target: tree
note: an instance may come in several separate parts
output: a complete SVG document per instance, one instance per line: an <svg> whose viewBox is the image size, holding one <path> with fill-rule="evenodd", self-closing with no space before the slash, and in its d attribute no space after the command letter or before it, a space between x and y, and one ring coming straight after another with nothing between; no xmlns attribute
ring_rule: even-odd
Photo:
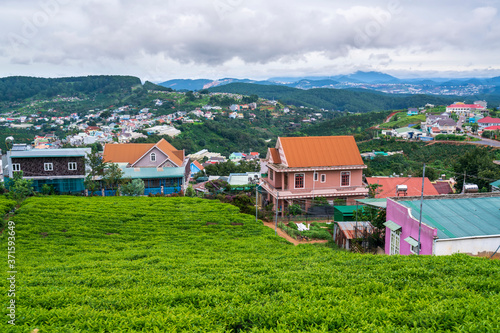
<svg viewBox="0 0 500 333"><path fill-rule="evenodd" d="M119 192L117 189L123 182L123 172L116 163L109 163L104 173L104 175L102 179L105 184L109 189L113 190L117 190L116 194L117 196Z"/></svg>
<svg viewBox="0 0 500 333"><path fill-rule="evenodd" d="M98 179L104 175L104 171L108 164L108 163L104 162L98 152L98 146L95 145L90 148L92 148L91 153L86 155L86 167L90 169L89 173L84 180L84 184L85 188L89 191L91 195L100 188L99 184Z"/></svg>
<svg viewBox="0 0 500 333"><path fill-rule="evenodd" d="M488 148L476 147L472 150L468 151L464 154L460 156L454 166L454 170L457 174L466 176L466 182L477 184L480 189L484 187L489 189L489 183L490 183L500 178L500 167L492 162L495 158L494 154L488 151ZM463 187L464 178L459 176L456 177L457 182L455 186L457 191L461 191Z"/></svg>
<svg viewBox="0 0 500 333"><path fill-rule="evenodd" d="M31 179L23 179L23 171L18 172L14 172L12 181L9 187L10 192L13 199L19 203L23 201L26 197L33 194L33 188Z"/></svg>
<svg viewBox="0 0 500 333"><path fill-rule="evenodd" d="M127 196L137 196L144 195L145 186L144 182L140 179L135 179L131 181L130 181L125 184L121 186L120 190L122 195Z"/></svg>
<svg viewBox="0 0 500 333"><path fill-rule="evenodd" d="M379 184L373 183L375 184L369 184L365 187L369 190L368 194L369 198L374 198L382 191L378 189L382 187L382 186L383 185Z"/></svg>
<svg viewBox="0 0 500 333"><path fill-rule="evenodd" d="M193 185L189 185L187 189L186 188L185 196L190 197L195 197L196 195L196 193L192 186Z"/></svg>
<svg viewBox="0 0 500 333"><path fill-rule="evenodd" d="M292 204L291 206L290 204L288 211L290 215L294 216L302 214L302 210L299 204Z"/></svg>

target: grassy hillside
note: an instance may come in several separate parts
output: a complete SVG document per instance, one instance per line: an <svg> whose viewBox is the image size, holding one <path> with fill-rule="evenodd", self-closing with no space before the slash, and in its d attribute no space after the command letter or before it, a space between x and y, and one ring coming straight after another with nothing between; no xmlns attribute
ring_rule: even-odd
<svg viewBox="0 0 500 333"><path fill-rule="evenodd" d="M457 331L500 331L500 299L499 262L459 255L449 257L385 256L362 255L336 251L324 246L304 245L296 247L274 235L274 231L256 222L252 216L237 214L237 208L214 201L184 198L114 198L40 197L27 199L14 218L16 234L16 326L7 325L6 314L7 295L6 284L2 284L3 316L0 326L1 332L30 332L37 327L42 332L123 332L136 331L159 332L305 332L348 331L352 332ZM6 281L6 260L2 260L1 278ZM3 236L0 241L4 252L7 247L7 237Z"/></svg>
<svg viewBox="0 0 500 333"><path fill-rule="evenodd" d="M445 97L425 95L394 95L361 90L333 89L324 88L304 90L280 86L270 86L242 83L234 83L208 89L213 92L225 92L249 95L254 94L264 98L280 100L287 104L293 105L328 109L355 112L363 112L400 109L423 106L427 103L442 105L453 102L454 97Z"/></svg>

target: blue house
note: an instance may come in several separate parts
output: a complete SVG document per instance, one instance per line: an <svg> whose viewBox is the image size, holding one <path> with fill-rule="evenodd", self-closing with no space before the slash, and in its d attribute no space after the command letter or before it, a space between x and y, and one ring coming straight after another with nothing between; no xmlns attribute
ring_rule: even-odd
<svg viewBox="0 0 500 333"><path fill-rule="evenodd" d="M190 172L191 178L194 177L195 174L204 169L204 167L197 161L192 161L190 165Z"/></svg>
<svg viewBox="0 0 500 333"><path fill-rule="evenodd" d="M408 116L412 116L417 115L419 114L419 110L416 108L409 108L407 114Z"/></svg>

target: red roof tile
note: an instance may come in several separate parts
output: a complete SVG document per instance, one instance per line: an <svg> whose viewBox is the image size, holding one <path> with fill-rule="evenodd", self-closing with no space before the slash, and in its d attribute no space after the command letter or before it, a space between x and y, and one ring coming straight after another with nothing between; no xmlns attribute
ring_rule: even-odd
<svg viewBox="0 0 500 333"><path fill-rule="evenodd" d="M364 164L353 136L321 136L319 137L279 137L277 145L278 149L283 149L286 161L281 162L289 167L318 167L335 166L358 165L364 165Z"/></svg>
<svg viewBox="0 0 500 333"><path fill-rule="evenodd" d="M486 123L484 124L493 123L500 124L500 118L493 118L490 116L486 116L488 117L483 118L478 121L478 123Z"/></svg>
<svg viewBox="0 0 500 333"><path fill-rule="evenodd" d="M397 196L396 191L398 185L406 185L407 189L406 196L417 196L421 195L422 185L422 177L367 177L366 180L368 184L379 184L383 186L378 188L378 193L375 198L382 198L393 197ZM440 194L433 185L427 177L426 177L424 181L424 195L438 195ZM400 196L402 195L400 192Z"/></svg>
<svg viewBox="0 0 500 333"><path fill-rule="evenodd" d="M275 164L281 164L281 159L279 153L276 148L269 148L269 151L270 161Z"/></svg>
<svg viewBox="0 0 500 333"><path fill-rule="evenodd" d="M445 181L435 181L437 182L433 183L434 188L436 189L439 194L452 194L453 192L453 190L449 182Z"/></svg>

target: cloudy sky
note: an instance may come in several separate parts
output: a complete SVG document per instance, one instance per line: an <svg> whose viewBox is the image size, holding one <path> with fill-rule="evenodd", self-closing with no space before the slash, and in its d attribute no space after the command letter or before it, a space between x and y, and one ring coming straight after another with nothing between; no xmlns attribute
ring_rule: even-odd
<svg viewBox="0 0 500 333"><path fill-rule="evenodd" d="M499 51L500 47L499 1L493 0L438 0L394 0L346 1L324 0L50 0L2 0L0 14L0 76L24 75L50 77L102 74L117 74L132 75L157 82L177 78L216 78L230 77L260 79L279 76L330 75L345 74L360 70L377 70L401 77L429 76L491 77L500 75Z"/></svg>

